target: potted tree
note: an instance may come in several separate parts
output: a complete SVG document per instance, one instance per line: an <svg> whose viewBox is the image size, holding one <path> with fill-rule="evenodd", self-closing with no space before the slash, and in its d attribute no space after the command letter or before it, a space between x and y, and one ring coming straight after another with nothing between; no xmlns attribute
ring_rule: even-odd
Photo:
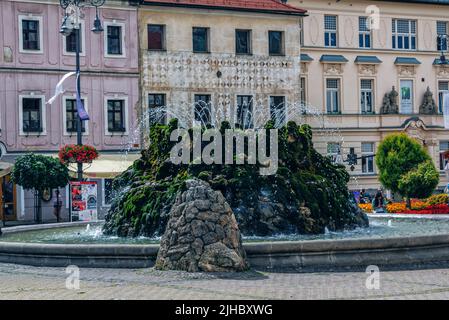
<svg viewBox="0 0 449 320"><path fill-rule="evenodd" d="M42 223L42 195L44 190L65 187L69 181L69 177L68 168L57 159L47 156L31 153L18 157L11 173L11 177L13 182L21 186L26 190L34 190L34 195L35 203L34 207L35 219L38 223Z"/></svg>

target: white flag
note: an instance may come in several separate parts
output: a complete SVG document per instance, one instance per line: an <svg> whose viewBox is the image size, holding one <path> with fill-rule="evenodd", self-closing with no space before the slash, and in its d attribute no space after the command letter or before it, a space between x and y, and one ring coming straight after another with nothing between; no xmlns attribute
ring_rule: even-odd
<svg viewBox="0 0 449 320"><path fill-rule="evenodd" d="M443 96L443 107L444 125L445 129L449 129L449 92L445 92Z"/></svg>
<svg viewBox="0 0 449 320"><path fill-rule="evenodd" d="M49 104L51 105L56 99L59 95L64 93L63 84L66 79L76 74L76 72L71 72L66 74L65 74L61 80L58 83L55 89L55 93L53 97L49 99L47 103L45 104Z"/></svg>

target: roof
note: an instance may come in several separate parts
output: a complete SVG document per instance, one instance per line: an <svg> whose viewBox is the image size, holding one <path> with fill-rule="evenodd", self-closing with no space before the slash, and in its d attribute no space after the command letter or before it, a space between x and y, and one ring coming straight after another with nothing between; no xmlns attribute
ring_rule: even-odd
<svg viewBox="0 0 449 320"><path fill-rule="evenodd" d="M360 64L378 64L383 62L377 57L375 56L357 56L354 62Z"/></svg>
<svg viewBox="0 0 449 320"><path fill-rule="evenodd" d="M307 54L300 54L300 61L303 62L310 62L314 60L314 59Z"/></svg>
<svg viewBox="0 0 449 320"><path fill-rule="evenodd" d="M394 63L400 65L417 65L421 64L421 62L415 58L405 57L397 57Z"/></svg>
<svg viewBox="0 0 449 320"><path fill-rule="evenodd" d="M266 13L302 16L308 11L285 3L283 3L279 0L141 0L143 5L173 6L210 9L232 10L239 11L246 11Z"/></svg>
<svg viewBox="0 0 449 320"><path fill-rule="evenodd" d="M340 55L322 55L320 59L320 62L340 63L345 63L349 61L344 57L345 56Z"/></svg>

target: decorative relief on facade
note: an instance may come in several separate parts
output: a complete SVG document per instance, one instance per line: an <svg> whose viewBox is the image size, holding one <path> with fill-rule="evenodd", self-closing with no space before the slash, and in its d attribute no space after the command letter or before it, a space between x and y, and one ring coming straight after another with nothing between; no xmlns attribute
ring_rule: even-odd
<svg viewBox="0 0 449 320"><path fill-rule="evenodd" d="M431 28L429 22L425 22L423 32L424 43L425 49L429 50L432 49L433 39Z"/></svg>
<svg viewBox="0 0 449 320"><path fill-rule="evenodd" d="M308 72L308 63L302 62L300 65L300 73L303 74L307 74Z"/></svg>
<svg viewBox="0 0 449 320"><path fill-rule="evenodd" d="M324 63L323 66L325 75L342 75L343 71L343 67L342 64L337 63L333 64L331 63Z"/></svg>
<svg viewBox="0 0 449 320"><path fill-rule="evenodd" d="M386 47L387 37L387 25L384 19L382 19L380 23L380 30L377 31L379 46L380 48L384 48Z"/></svg>
<svg viewBox="0 0 449 320"><path fill-rule="evenodd" d="M299 60L287 57L277 57L255 56L248 58L243 58L230 55L218 54L206 56L188 53L175 53L171 54L161 53L149 53L144 56L144 77L143 86L162 89L166 88L173 89L189 89L193 91L203 89L222 89L226 90L233 89L249 89L258 91L273 90L296 90L298 83L297 76L300 72L300 65Z"/></svg>
<svg viewBox="0 0 449 320"><path fill-rule="evenodd" d="M312 45L316 45L318 41L319 35L319 30L320 30L318 21L316 17L314 16L313 15L310 19L310 23L309 34Z"/></svg>
<svg viewBox="0 0 449 320"><path fill-rule="evenodd" d="M398 75L403 77L407 77L414 76L416 73L415 66L409 65L398 65Z"/></svg>
<svg viewBox="0 0 449 320"><path fill-rule="evenodd" d="M449 76L449 66L444 66L440 65L435 68L437 68L436 73L437 73L437 77L442 78L448 78Z"/></svg>
<svg viewBox="0 0 449 320"><path fill-rule="evenodd" d="M426 140L427 135L426 131L427 129L424 123L421 119L417 118L415 119L411 119L406 125L404 129L404 133L405 131L409 136L418 140L424 143Z"/></svg>
<svg viewBox="0 0 449 320"><path fill-rule="evenodd" d="M347 47L353 47L354 45L354 30L355 30L353 22L351 17L347 17L346 19L345 17L344 28L344 33L345 43Z"/></svg>
<svg viewBox="0 0 449 320"><path fill-rule="evenodd" d="M377 69L375 64L359 64L358 67L358 71L360 75L365 76L375 76L377 73Z"/></svg>

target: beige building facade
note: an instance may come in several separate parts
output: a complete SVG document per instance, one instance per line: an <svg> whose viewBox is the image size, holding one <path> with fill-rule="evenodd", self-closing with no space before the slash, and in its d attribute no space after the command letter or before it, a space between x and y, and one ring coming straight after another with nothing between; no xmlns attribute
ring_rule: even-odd
<svg viewBox="0 0 449 320"><path fill-rule="evenodd" d="M443 170L445 163L440 154L449 149L449 131L444 128L442 109L442 94L449 89L449 67L438 64L441 50L447 50L446 41L437 41L438 35L448 33L449 11L449 0L445 6L432 3L438 1L305 1L291 0L287 2L307 10L309 16L303 19L301 58L301 98L306 104L323 112L328 126L338 128L338 135L316 135L315 146L323 153L346 159L349 153L355 153L359 157L375 154L377 146L385 136L394 132L406 132L420 141L427 149L441 172L441 188L447 183ZM380 187L373 158L358 159L351 173L350 189L375 189Z"/></svg>
<svg viewBox="0 0 449 320"><path fill-rule="evenodd" d="M305 12L272 0L250 3L256 7L247 7L248 1L216 1L214 6L210 1L168 1L162 6L159 1L146 1L139 7L139 21L141 72L141 87L144 122L165 121L173 117L182 118L188 126L196 122L215 124L223 120L249 127L270 118L270 104L282 105L299 100L300 48L300 21ZM154 119L154 112L161 106L165 107L167 117ZM255 116L249 121L242 110L247 108ZM145 120L149 114L151 119Z"/></svg>

